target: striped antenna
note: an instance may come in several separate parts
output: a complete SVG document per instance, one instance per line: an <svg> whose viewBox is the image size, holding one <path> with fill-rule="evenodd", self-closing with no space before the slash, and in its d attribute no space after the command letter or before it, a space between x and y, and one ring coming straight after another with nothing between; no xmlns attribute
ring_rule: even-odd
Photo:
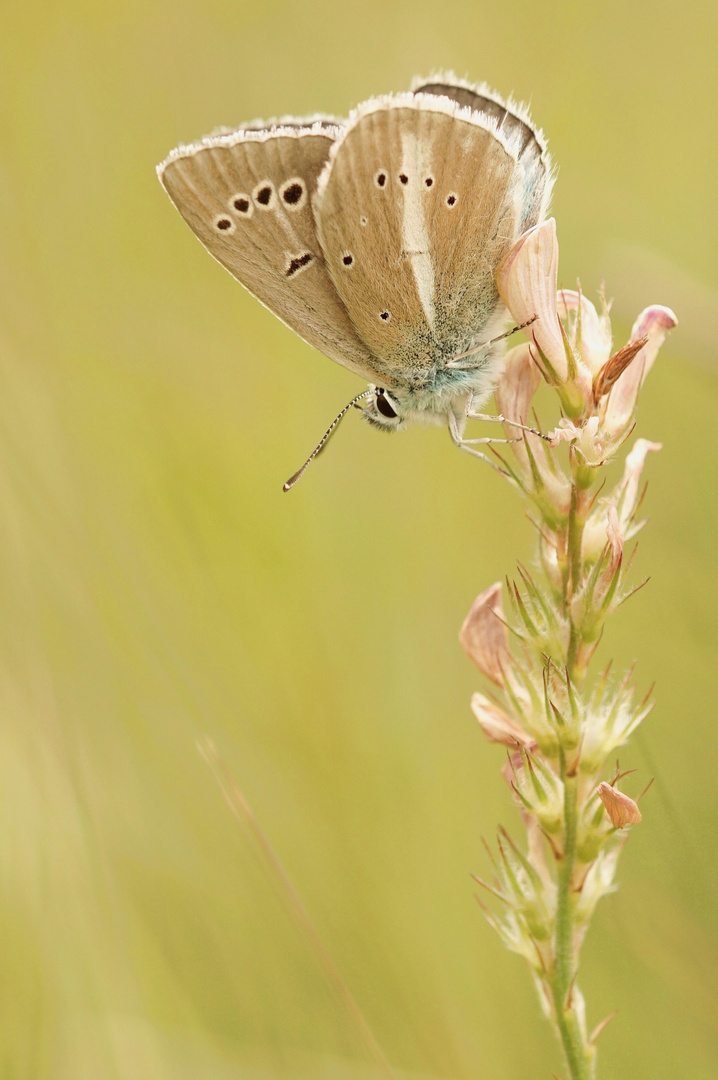
<svg viewBox="0 0 718 1080"><path fill-rule="evenodd" d="M459 370L472 370L475 365L469 364L463 365L458 362L502 340L507 338L530 325L538 319L539 315L534 315L529 319L507 331L469 350L454 357L447 363L446 367L455 367Z"/></svg>
<svg viewBox="0 0 718 1080"><path fill-rule="evenodd" d="M288 492L301 478L314 458L320 453L344 416L351 408L357 406L358 402L374 393L374 389L370 388L355 396L344 408L343 408L331 424L314 450L299 470L283 484L283 492Z"/></svg>

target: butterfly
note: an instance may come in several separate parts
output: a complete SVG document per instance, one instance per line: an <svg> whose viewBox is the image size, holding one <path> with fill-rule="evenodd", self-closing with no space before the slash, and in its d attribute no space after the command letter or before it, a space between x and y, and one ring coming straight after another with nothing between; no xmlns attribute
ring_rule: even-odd
<svg viewBox="0 0 718 1080"><path fill-rule="evenodd" d="M444 73L428 80L415 79L411 91L367 100L343 120L320 115L255 122L231 131L224 129L191 145L177 147L157 169L160 181L177 209L207 250L249 291L304 340L371 384L343 409L303 468L284 487L288 490L324 445L344 414L363 399L362 413L374 427L397 431L412 421L445 422L459 446L469 410L488 399L501 371L507 313L495 287L495 270L523 232L545 219L553 181L551 164L542 133L532 124L525 109L487 89Z"/></svg>

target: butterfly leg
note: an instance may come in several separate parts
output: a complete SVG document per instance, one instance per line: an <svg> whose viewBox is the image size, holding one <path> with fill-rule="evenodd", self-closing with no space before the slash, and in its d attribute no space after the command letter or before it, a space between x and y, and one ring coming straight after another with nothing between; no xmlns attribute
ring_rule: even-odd
<svg viewBox="0 0 718 1080"><path fill-rule="evenodd" d="M515 441L513 440L496 440L489 438L469 440L465 440L461 433L456 416L452 410L448 415L450 434L456 446L468 453L484 461L502 475L506 476L510 475L486 455L482 452L474 448L476 444L486 444L498 441L504 442Z"/></svg>
<svg viewBox="0 0 718 1080"><path fill-rule="evenodd" d="M473 391L469 398L466 410L466 418L470 419L488 422L504 423L532 434L546 441L550 441L549 437L535 428L506 418L501 414L493 415L475 412L472 411L473 399ZM505 441L516 441L514 440L502 440Z"/></svg>

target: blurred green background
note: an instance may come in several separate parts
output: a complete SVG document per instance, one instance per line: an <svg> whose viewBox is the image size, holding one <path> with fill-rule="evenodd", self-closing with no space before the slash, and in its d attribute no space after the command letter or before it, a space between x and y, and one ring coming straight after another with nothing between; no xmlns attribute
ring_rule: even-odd
<svg viewBox="0 0 718 1080"><path fill-rule="evenodd" d="M560 168L554 203L562 248L561 283L594 293L605 277L621 344L637 311L652 301L674 306L682 323L662 353L642 396L638 432L665 445L648 463L650 528L642 535L636 577L651 574L651 584L615 618L601 653L623 667L637 656L639 689L658 679L656 710L620 762L639 770L633 790L658 777L620 866L620 893L602 903L586 946L581 977L592 1025L617 1006L621 1012L601 1039L601 1077L713 1079L718 1075L716 861L716 375L718 14L707 2L501 3L166 0L5 0L0 17L0 718L0 1077L46 1080L312 1078L366 1080L379 1075L245 829L232 818L196 743L208 734L239 781L399 1077L522 1080L562 1069L521 960L505 953L475 905L470 874L487 868L479 839L500 821L521 832L500 773L502 751L485 743L467 705L480 680L458 647L456 632L475 594L531 555L531 534L517 500L494 473L455 451L440 428L381 438L352 414L328 451L289 497L279 489L360 382L295 338L204 253L158 186L153 167L176 143L259 116L346 111L367 96L407 88L412 76L443 66L529 101Z"/></svg>

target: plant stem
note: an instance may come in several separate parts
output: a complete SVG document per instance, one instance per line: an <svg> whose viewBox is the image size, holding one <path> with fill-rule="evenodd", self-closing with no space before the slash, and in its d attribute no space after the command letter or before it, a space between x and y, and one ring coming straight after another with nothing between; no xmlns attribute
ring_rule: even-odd
<svg viewBox="0 0 718 1080"><path fill-rule="evenodd" d="M558 891L556 916L554 970L551 985L557 1026L572 1080L591 1080L593 1073L593 1049L584 1044L584 1038L573 1003L574 957L573 879L577 834L577 780L573 769L568 770L563 749L561 755L561 778L564 784L564 851L557 878ZM580 629L575 626L570 616L571 600L579 588L583 576L582 553L582 541L586 517L587 493L574 477L566 541L567 561L569 570L564 597L565 612L570 626L570 635L566 658L566 674L574 683L579 674L578 663L582 645Z"/></svg>
<svg viewBox="0 0 718 1080"><path fill-rule="evenodd" d="M554 969L551 985L557 1025L572 1080L592 1080L591 1050L584 1045L582 1033L572 1001L573 967L573 917L572 888L576 843L577 821L577 779L567 774L564 758L562 764L562 776L565 791L564 806L565 848L559 872L555 938L555 950Z"/></svg>
<svg viewBox="0 0 718 1080"><path fill-rule="evenodd" d="M560 765L561 777L564 783L564 855L558 868L554 968L552 988L558 1033L563 1047L572 1080L590 1080L593 1076L594 1050L584 1044L584 1036L573 1003L573 982L575 975L573 948L573 874L578 822L578 782L573 769L567 768L565 752L561 751ZM579 659L582 645L580 628L574 625L570 615L571 600L580 588L583 575L582 546L587 504L587 492L574 476L571 492L571 508L569 514L566 542L568 574L564 596L565 611L570 627L570 633L566 659L566 673L573 683L579 674Z"/></svg>

